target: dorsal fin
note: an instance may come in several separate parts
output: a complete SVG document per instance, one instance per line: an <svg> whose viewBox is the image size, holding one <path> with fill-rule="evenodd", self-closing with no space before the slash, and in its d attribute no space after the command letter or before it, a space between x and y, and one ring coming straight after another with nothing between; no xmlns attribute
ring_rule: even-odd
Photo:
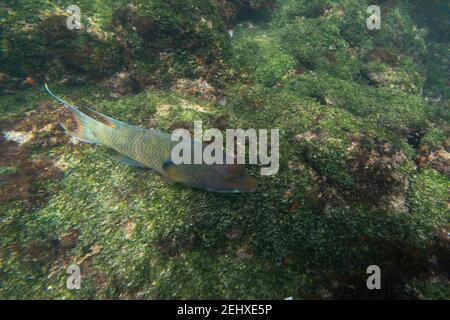
<svg viewBox="0 0 450 320"><path fill-rule="evenodd" d="M76 107L72 105L71 105L59 97L52 93L48 87L48 86L45 82L45 88L48 93L54 98L63 104L71 110L73 111L76 110L76 111L81 112L94 119L112 128L120 128L124 127L128 125L118 120L114 119L99 112L93 110L87 107Z"/></svg>
<svg viewBox="0 0 450 320"><path fill-rule="evenodd" d="M78 109L82 112L86 114L96 120L112 128L122 128L128 126L130 126L118 120L114 119L99 112L93 110L87 107L79 107Z"/></svg>

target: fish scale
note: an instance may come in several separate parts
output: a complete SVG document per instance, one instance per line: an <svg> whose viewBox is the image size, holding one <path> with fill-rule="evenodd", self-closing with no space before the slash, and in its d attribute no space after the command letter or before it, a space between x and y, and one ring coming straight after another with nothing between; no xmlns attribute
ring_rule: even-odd
<svg viewBox="0 0 450 320"><path fill-rule="evenodd" d="M115 129L103 126L99 126L95 130L103 144L122 154L127 156L165 175L162 165L167 159L170 159L170 135L162 135L153 130L139 128L131 126L125 126L119 129Z"/></svg>

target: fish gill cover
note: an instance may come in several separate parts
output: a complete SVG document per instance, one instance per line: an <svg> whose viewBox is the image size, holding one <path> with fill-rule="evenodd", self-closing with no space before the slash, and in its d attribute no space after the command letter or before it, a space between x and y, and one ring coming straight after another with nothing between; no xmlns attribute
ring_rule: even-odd
<svg viewBox="0 0 450 320"><path fill-rule="evenodd" d="M342 298L400 298L449 299L449 273L449 133L448 22L448 1L378 1L382 14L380 30L368 30L367 24L369 1L293 0L221 0L79 1L81 29L67 28L68 10L73 1L9 0L0 3L0 284L0 299L28 298L140 298L144 299L203 298L335 299ZM257 192L249 194L213 194L166 183L158 174L112 162L105 149L81 143L66 136L59 124L73 126L67 111L43 93L44 80L64 99L93 109L130 124L170 132L178 128L192 129L193 121L201 120L205 128L280 128L280 171L274 176L260 176L258 166L246 166L259 183ZM368 290L366 268L371 265L381 266L382 290ZM67 290L67 267L80 265L82 284L80 290Z"/></svg>

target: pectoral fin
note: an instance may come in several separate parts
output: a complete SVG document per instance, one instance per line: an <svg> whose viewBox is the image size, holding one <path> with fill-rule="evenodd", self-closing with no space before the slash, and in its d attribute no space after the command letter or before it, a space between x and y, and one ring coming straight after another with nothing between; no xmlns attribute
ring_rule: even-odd
<svg viewBox="0 0 450 320"><path fill-rule="evenodd" d="M106 153L108 156L110 158L121 163L131 166L143 168L148 168L148 167L141 163L135 160L117 152L111 149L110 149L106 151Z"/></svg>
<svg viewBox="0 0 450 320"><path fill-rule="evenodd" d="M188 176L180 167L176 165L170 160L166 160L163 164L163 168L170 180L174 182L186 182L188 178Z"/></svg>

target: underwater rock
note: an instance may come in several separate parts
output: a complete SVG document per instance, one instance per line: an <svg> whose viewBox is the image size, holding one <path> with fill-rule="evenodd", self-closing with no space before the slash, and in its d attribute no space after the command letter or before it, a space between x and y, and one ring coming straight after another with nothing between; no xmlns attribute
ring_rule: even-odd
<svg viewBox="0 0 450 320"><path fill-rule="evenodd" d="M432 168L433 168L442 174L446 176L450 177L450 152L449 152L445 150L439 150L435 152L434 152L429 155L428 160L430 161Z"/></svg>
<svg viewBox="0 0 450 320"><path fill-rule="evenodd" d="M110 91L112 96L116 97L129 95L138 93L142 90L139 84L128 71L121 71L110 78L103 81L103 85Z"/></svg>
<svg viewBox="0 0 450 320"><path fill-rule="evenodd" d="M116 9L113 13L111 23L114 28L119 31L122 31L127 29L131 29L137 32L141 37L145 38L149 38L153 36L160 29L157 24L155 20L148 16L144 16L139 14L137 8L132 5L128 5L128 6Z"/></svg>
<svg viewBox="0 0 450 320"><path fill-rule="evenodd" d="M398 66L400 61L398 57L394 54L386 50L384 50L379 48L376 48L372 49L367 53L366 58L370 61L377 61L382 62L393 67L394 67Z"/></svg>
<svg viewBox="0 0 450 320"><path fill-rule="evenodd" d="M373 149L369 151L362 148L356 150L353 157L350 161L355 175L358 180L358 189L366 193L366 197L375 198L384 195L391 197L393 193L404 193L407 187L406 183L407 179L407 175L401 171L401 168L408 160L405 154L400 151L396 151L389 146L385 146L382 151ZM394 202L398 202L396 199Z"/></svg>
<svg viewBox="0 0 450 320"><path fill-rule="evenodd" d="M273 1L265 0L260 1L248 0L240 0L236 1L230 0L214 0L218 8L219 13L228 28L229 29L238 23L251 20L255 21L261 20L266 18L270 15L274 8L275 4Z"/></svg>
<svg viewBox="0 0 450 320"><path fill-rule="evenodd" d="M177 78L200 77L219 82L220 72L224 67L229 43L225 27L212 2L194 1L187 3L181 1L170 4L160 1L150 4L143 1L134 1L131 5L116 4L106 8L94 4L91 10L82 13L82 29L69 30L66 24L68 17L64 9L44 11L37 3L26 10L31 11L28 26L25 30L20 16L9 14L2 24L5 50L0 59L1 65L6 67L2 73L23 77L31 75L37 79L75 79L80 76L84 76L86 82L107 78L124 69L129 70L141 87L152 85L169 84ZM166 54L170 57L169 61L160 58ZM196 62L199 57L205 61L200 64ZM23 10L14 6L13 11Z"/></svg>
<svg viewBox="0 0 450 320"><path fill-rule="evenodd" d="M127 3L81 0L83 29L71 32L64 29L65 7L46 1L23 1L0 6L0 28L2 35L0 87L1 134L0 139L0 209L2 216L0 250L8 275L2 283L2 295L7 298L136 298L257 298L425 298L448 297L448 188L450 172L448 113L447 47L442 37L446 32L444 11L433 14L445 1L383 1L382 30L370 32L366 29L367 3L355 0L276 0L132 0ZM85 143L71 144L59 125L62 121L70 129L74 124L61 106L44 101L38 86L43 79L60 84L58 90L73 103L89 104L95 109L133 124L167 131L180 128L193 129L193 119L202 119L206 126L224 130L231 127L280 129L280 172L274 177L259 177L260 190L252 195L213 195L169 185L149 172L114 164ZM74 261L81 263L86 288L73 293L60 284L66 279L65 269ZM374 261L382 267L383 290L367 290L365 268ZM424 92L434 98L424 99Z"/></svg>
<svg viewBox="0 0 450 320"><path fill-rule="evenodd" d="M41 35L49 42L53 42L62 40L75 39L79 35L79 31L77 29L71 30L67 28L67 21L68 15L52 15L41 21L41 22L36 28L36 32Z"/></svg>
<svg viewBox="0 0 450 320"><path fill-rule="evenodd" d="M200 78L195 80L187 79L178 79L174 85L171 89L178 92L187 93L201 98L207 100L211 100L215 99L216 89L203 78Z"/></svg>
<svg viewBox="0 0 450 320"><path fill-rule="evenodd" d="M375 85L380 86L384 84L388 81L388 78L384 73L380 72L372 72L368 74L369 80Z"/></svg>

